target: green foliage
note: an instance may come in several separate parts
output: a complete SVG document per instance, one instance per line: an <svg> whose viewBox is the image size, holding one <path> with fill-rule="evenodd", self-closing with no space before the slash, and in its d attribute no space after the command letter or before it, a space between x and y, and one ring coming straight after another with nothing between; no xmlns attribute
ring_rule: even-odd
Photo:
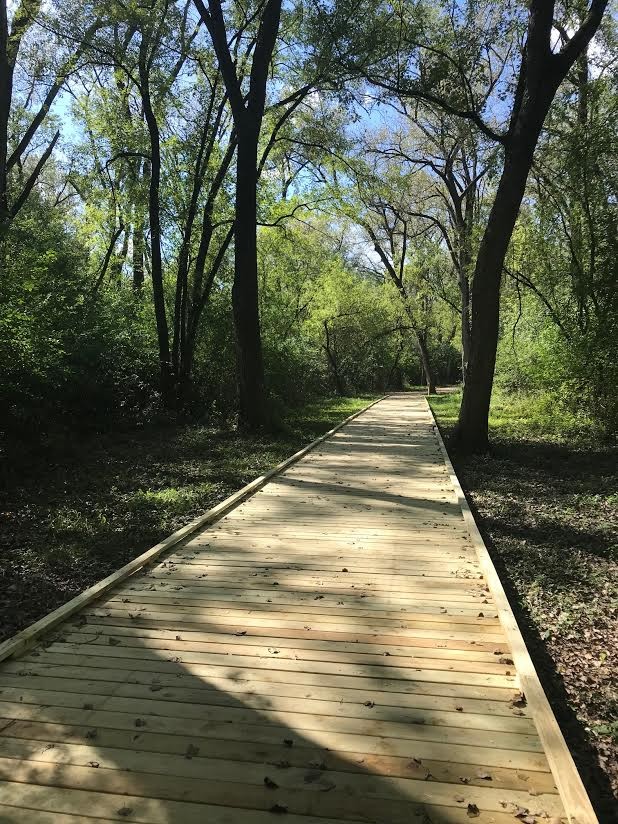
<svg viewBox="0 0 618 824"><path fill-rule="evenodd" d="M345 394L361 391L381 391L389 387L401 387L405 376L417 382L417 358L410 329L406 324L400 301L392 285L370 275L360 277L349 264L334 227L322 219L263 230L260 234L260 254L262 321L267 372L271 391L275 396L296 403L308 395L332 390Z"/></svg>
<svg viewBox="0 0 618 824"><path fill-rule="evenodd" d="M80 422L86 426L99 423L110 414L125 413L150 406L156 391L156 365L150 306L126 288L94 292L89 274L87 253L65 221L66 216L42 200L33 199L13 223L4 245L0 305L0 366L3 376L5 398L4 413L7 425L30 433L33 427L44 427L69 411L73 424Z"/></svg>
<svg viewBox="0 0 618 824"><path fill-rule="evenodd" d="M490 407L489 426L492 439L499 441L513 439L541 443L551 442L557 444L577 442L590 442L602 436L602 429L586 412L575 413L567 398L561 400L554 392L508 388L497 386L494 390ZM461 391L431 397L431 406L448 433L457 423L461 398Z"/></svg>

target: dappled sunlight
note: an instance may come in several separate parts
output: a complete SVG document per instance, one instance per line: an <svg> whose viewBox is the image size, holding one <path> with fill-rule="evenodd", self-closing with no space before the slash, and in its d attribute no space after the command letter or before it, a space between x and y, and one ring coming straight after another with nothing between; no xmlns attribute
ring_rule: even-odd
<svg viewBox="0 0 618 824"><path fill-rule="evenodd" d="M562 807L533 721L519 695L517 678L493 601L464 532L460 512L431 496L451 491L443 481L419 499L409 475L401 481L402 498L384 491L382 479L397 462L377 446L372 459L381 479L356 471L364 459L352 440L348 450L354 461L346 471L336 437L218 523L124 582L101 601L88 606L36 650L0 668L0 730L3 789L3 822L26 822L29 808L60 815L161 824L265 824L279 817L301 824L355 821L379 824L464 824L471 816L489 824L511 824L518 808L533 816L562 816ZM379 440L381 415L372 413L374 439ZM344 481L340 489L326 483L328 472ZM383 405L385 417L401 401ZM453 529L432 530L441 519Z"/></svg>

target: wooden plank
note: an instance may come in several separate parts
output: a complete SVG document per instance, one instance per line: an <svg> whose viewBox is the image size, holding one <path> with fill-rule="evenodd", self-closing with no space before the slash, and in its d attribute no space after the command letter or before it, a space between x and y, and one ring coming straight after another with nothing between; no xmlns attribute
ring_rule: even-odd
<svg viewBox="0 0 618 824"><path fill-rule="evenodd" d="M496 646L490 651L474 647L463 649L456 648L450 642L437 645L433 642L422 639L415 641L413 645L391 645L385 648L382 644L325 640L302 637L287 638L278 634L272 636L249 633L237 635L233 632L217 632L204 630L184 631L181 636L174 630L164 628L152 629L131 623L127 626L115 626L104 623L89 623L66 628L63 635L57 636L56 640L69 639L71 633L86 643L92 638L113 636L117 638L153 638L171 642L182 641L193 641L226 647L231 653L239 649L239 645L252 645L266 649L270 647L295 650L323 650L346 653L365 654L382 657L399 656L415 656L429 658L442 658L453 661L470 661L493 662L508 654L503 647Z"/></svg>
<svg viewBox="0 0 618 824"><path fill-rule="evenodd" d="M161 672L154 670L146 663L136 662L137 666L132 668L129 663L120 659L113 662L84 660L76 664L66 660L54 663L33 661L13 662L6 666L7 671L27 677L31 674L35 677L47 675L62 677L150 685L155 684L167 687L203 689L216 688L228 693L252 689L264 693L297 695L300 699L316 690L350 690L361 696L368 694L372 701L377 694L384 703L388 703L388 696L393 693L392 700L407 706L405 695L448 696L464 708L466 699L478 699L503 703L506 714L514 714L510 703L514 695L512 688L490 687L408 679L404 681L306 673L297 673L274 670L210 672L206 682L199 667L184 663L181 667L169 667Z"/></svg>
<svg viewBox="0 0 618 824"><path fill-rule="evenodd" d="M326 750L297 739L292 748L287 748L282 760L280 744L268 745L228 740L192 739L194 756L190 759L186 758L188 742L186 738L145 732L139 735L139 752L143 754L165 754L167 758L182 758L184 762L196 762L201 771L203 760L220 759L243 763L255 763L280 769L287 769L283 764L306 769L314 764L323 765L326 770L338 769L344 772L427 779L427 771L434 779L458 785L465 784L462 778L468 779L470 784L483 786L490 779L493 786L553 793L556 788L546 762L543 770L532 771L493 767L487 773L487 765L482 764L478 766L449 761L438 761L427 758L419 759L408 759L392 756ZM10 738L4 738L3 742L25 740L44 746L50 743L87 746L89 741L86 735L91 728L84 726L18 721L12 723ZM119 768L135 749L134 732L98 729L95 748L100 752L114 752Z"/></svg>
<svg viewBox="0 0 618 824"><path fill-rule="evenodd" d="M298 700L262 695L254 698L249 691L243 694L242 702L226 693L220 698L217 690L210 690L197 701L182 701L178 695L173 701L156 691L142 689L138 697L131 696L98 694L92 689L86 702L83 693L73 689L73 682L65 680L59 689L45 689L38 683L29 689L22 687L3 687L1 698L5 702L41 705L47 707L73 707L83 710L85 702L95 710L162 715L168 712L174 716L206 718L209 712L217 713L217 717L226 718L225 713L218 714L217 707L259 710L261 718L268 717L267 712L282 714L300 712L304 715L341 717L373 722L391 722L399 724L427 724L535 736L535 726L529 718L468 711L427 706L430 702L425 700L421 712L414 712L410 706L403 709L371 700L348 702L333 700L304 698L300 706ZM195 705L205 708L204 712ZM438 703L435 697L431 703Z"/></svg>
<svg viewBox="0 0 618 824"><path fill-rule="evenodd" d="M579 824L598 824L598 820L560 728L542 687L535 668L501 582L476 523L445 446L431 408L426 403L435 425L435 431L452 484L455 489L472 541L477 551L480 566L490 586L512 654L525 697L535 719L536 725L570 821Z"/></svg>
<svg viewBox="0 0 618 824"><path fill-rule="evenodd" d="M159 770L151 773L142 770L139 753L132 759L130 773L102 767L94 768L63 763L54 751L44 760L31 760L19 762L13 758L0 758L0 779L26 782L80 789L86 781L94 790L110 793L133 793L145 797L270 811L273 803L273 792L290 813L358 820L360 810L371 816L388 816L388 820L405 822L411 806L438 805L461 809L463 802L457 800L462 790L440 782L398 778L359 776L334 770L324 771L315 770L315 780L307 781L307 770L288 769L276 771L276 787L265 786L263 769L254 769L223 761L210 761L207 776L167 776L164 769L164 758L157 764L150 758L150 764ZM486 810L494 812L503 811L505 803L515 809L530 803L530 795L526 792L478 785L465 790L469 800ZM553 793L539 793L534 800L539 817L550 818L563 810L558 795Z"/></svg>
<svg viewBox="0 0 618 824"><path fill-rule="evenodd" d="M516 690L519 683L514 675L477 673L454 669L444 670L425 667L400 668L390 668L383 664L363 665L306 660L284 659L279 657L259 658L252 656L232 656L228 662L222 655L187 651L178 656L175 650L160 654L156 650L116 647L62 644L58 642L37 656L37 660L57 665L62 663L73 664L80 658L89 665L105 667L109 665L166 673L178 664L194 666L194 672L205 675L238 675L239 671L266 670L296 674L333 676L362 677L388 682L400 680L405 682L411 679L439 683L449 683L474 686L493 687Z"/></svg>
<svg viewBox="0 0 618 824"><path fill-rule="evenodd" d="M477 605L480 611L486 605L491 605L491 593L475 589L454 589L448 592L439 589L398 592L392 594L360 588L330 587L321 587L321 595L343 598L368 599L367 603L382 597L384 603L392 603L395 607L415 604L420 601L427 602L432 601L441 606L450 604L466 606ZM185 592L194 592L209 597L223 593L227 597L243 597L244 593L250 591L252 595L263 595L266 599L285 590L280 587L269 586L260 587L258 583L248 588L242 585L210 583L204 579L172 585L168 581L164 581L158 586L151 581L139 579L126 585L122 592L156 591ZM292 591L299 596L315 596L317 587L295 586Z"/></svg>
<svg viewBox="0 0 618 824"><path fill-rule="evenodd" d="M275 616L265 617L243 615L241 619L226 615L212 616L208 619L209 611L196 608L183 612L180 608L174 607L167 610L161 605L154 605L149 609L145 608L138 613L133 611L126 605L113 605L87 610L85 614L98 620L102 618L110 617L115 620L124 618L132 621L159 620L180 628L184 624L202 624L208 620L211 625L239 627L239 631L246 631L254 627L268 628L269 630L294 629L301 631L336 632L343 628L359 636L375 632L391 638L424 638L438 640L458 640L478 643L501 644L505 639L500 627L493 631L480 629L444 628L439 624L433 625L429 622L407 622L383 621L383 626L378 626L370 621L358 622L348 625L336 617L330 618L326 616L323 621L316 614L309 625L308 621L289 619L279 619Z"/></svg>
<svg viewBox="0 0 618 824"><path fill-rule="evenodd" d="M391 737L380 731L384 725L379 724L359 726L355 719L329 717L321 719L308 715L302 719L302 726L291 729L285 724L266 719L261 723L206 721L168 716L138 716L142 722L136 733L135 714L106 711L77 710L73 708L50 707L4 702L0 702L0 713L19 721L33 721L64 725L77 724L96 731L96 740L101 729L130 731L138 742L145 733L164 734L179 737L184 741L184 752L189 741L214 740L249 742L280 746L280 758L285 758L285 741L302 742L331 750L424 759L428 758L477 765L534 771L547 769L547 761L541 748L527 749L527 736L508 733L473 732L475 744L470 744L471 732L457 728L409 725L406 737ZM497 739L505 743L504 748L496 745ZM355 732L348 732L345 727L352 727ZM334 724L343 729L333 729Z"/></svg>
<svg viewBox="0 0 618 824"><path fill-rule="evenodd" d="M273 604L290 614L318 608L327 612L335 609L337 613L369 618L375 613L376 617L393 615L424 617L439 621L452 620L462 623L476 623L475 618L495 619L498 614L491 603L481 607L480 603L450 602L444 607L435 602L416 600L406 605L396 605L390 612L382 605L373 603L371 599L364 599L359 603L354 600L341 600L335 595L324 594L303 596L293 591L282 590L270 592L268 598L259 592L252 591L241 594L227 591L215 594L192 591L186 587L180 590L160 588L154 591L147 585L141 587L119 588L109 600L102 602L100 606L117 602L147 606L157 603L202 606L260 611L270 609L269 604Z"/></svg>
<svg viewBox="0 0 618 824"><path fill-rule="evenodd" d="M448 629L495 633L500 625L496 618L481 614L462 616L439 613L410 612L406 608L396 613L385 610L340 610L335 606L311 602L293 607L286 604L252 604L248 606L240 603L218 606L216 601L205 598L194 599L175 593L155 595L151 594L151 598L142 600L140 596L132 598L126 596L111 598L98 608L102 610L144 611L153 611L195 614L206 611L215 618L229 616L240 622L246 618L267 616L273 620L285 619L290 616L299 621L315 620L318 614L322 622L336 621L341 627L349 625L356 627L370 622L378 629L387 627Z"/></svg>
<svg viewBox="0 0 618 824"><path fill-rule="evenodd" d="M324 641L382 644L387 650L391 645L427 646L466 650L493 651L507 647L505 639L499 642L483 640L467 640L456 638L437 639L411 635L408 640L405 635L396 635L374 632L317 630L309 625L301 629L282 627L276 627L276 635L282 638L318 639ZM131 626L154 629L170 629L170 623L166 619L109 617L106 615L91 617L87 623L111 626ZM275 630L271 627L253 626L249 629L241 623L220 624L211 621L208 628L221 633L225 632L235 635L243 633L254 636L272 636ZM203 621L173 621L173 627L176 632L199 631L204 629Z"/></svg>
<svg viewBox="0 0 618 824"><path fill-rule="evenodd" d="M128 794L115 794L111 792L95 792L78 789L63 789L13 781L0 781L0 797L5 807L16 809L18 816L8 821L25 824L24 811L29 815L31 811L80 816L84 810L97 810L97 820L109 818L115 822L128 820L142 824L169 824L176 821L185 824L246 824L272 824L273 816L271 812L246 810L238 808L146 798ZM285 815L286 824L340 824L338 819Z"/></svg>
<svg viewBox="0 0 618 824"><path fill-rule="evenodd" d="M285 710L297 710L302 699L302 709L308 712L367 717L367 692L342 688L307 689L303 686L254 681L247 683L241 682L232 686L221 679L213 679L201 687L190 687L157 683L137 683L133 680L122 683L91 679L78 679L67 673L64 678L62 674L32 678L25 684L23 678L4 675L1 682L1 696L3 700L22 702L28 694L35 697L39 692L81 694L80 708L85 702L98 708L105 696L150 700L154 697L161 701L222 706L238 706L239 702L255 709L267 707ZM534 727L529 716L514 716L510 703L479 699L466 699L406 692L393 694L370 690L372 717L396 717L405 722L417 716L409 710L426 710L449 713L448 722L455 726L480 724L480 728L508 729L533 733ZM33 703L46 703L36 699Z"/></svg>

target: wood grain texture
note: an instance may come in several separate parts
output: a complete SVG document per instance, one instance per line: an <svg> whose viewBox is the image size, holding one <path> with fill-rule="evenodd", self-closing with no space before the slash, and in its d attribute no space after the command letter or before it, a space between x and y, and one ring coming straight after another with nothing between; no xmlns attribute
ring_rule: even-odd
<svg viewBox="0 0 618 824"><path fill-rule="evenodd" d="M568 819L571 813L556 760L530 697L530 674L524 659L524 680L516 667L521 657L493 570L478 553L478 539L462 514L460 500L423 396L403 393L383 399L225 502L224 510L207 514L69 605L0 648L9 658L0 665L0 822L136 821L145 824L265 824L281 819L292 824L335 824L346 821L385 824L467 824L472 817L485 824Z"/></svg>

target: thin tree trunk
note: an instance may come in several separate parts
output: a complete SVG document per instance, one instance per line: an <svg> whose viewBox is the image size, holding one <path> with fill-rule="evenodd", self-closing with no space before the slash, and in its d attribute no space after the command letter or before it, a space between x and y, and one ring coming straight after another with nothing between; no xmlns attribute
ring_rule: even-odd
<svg viewBox="0 0 618 824"><path fill-rule="evenodd" d="M145 118L150 138L151 155L150 160L150 181L148 197L148 208L151 243L151 276L159 355L161 393L164 405L169 407L172 403L172 382L169 334L164 293L160 214L160 189L161 167L160 138L158 125L151 101L148 72L144 55L140 54L140 85Z"/></svg>
<svg viewBox="0 0 618 824"><path fill-rule="evenodd" d="M8 148L8 135L9 121L12 97L13 68L8 53L8 47L9 33L7 7L6 0L0 0L0 239L4 236L10 224L10 217L8 197L8 172L7 168Z"/></svg>
<svg viewBox="0 0 618 824"><path fill-rule="evenodd" d="M325 343L324 347L331 370L331 372L335 385L336 391L339 396L345 396L346 392L345 384L339 371L336 353L331 346L331 338L330 331L328 327L328 321L324 320L323 324L325 332Z"/></svg>
<svg viewBox="0 0 618 824"><path fill-rule="evenodd" d="M436 382L427 345L426 333L419 331L415 331L421 362L421 364L427 387L427 391L428 395L436 393Z"/></svg>
<svg viewBox="0 0 618 824"><path fill-rule="evenodd" d="M139 291L143 287L144 281L144 236L145 228L143 218L137 212L136 207L136 216L133 227L132 260L132 284L134 290Z"/></svg>

